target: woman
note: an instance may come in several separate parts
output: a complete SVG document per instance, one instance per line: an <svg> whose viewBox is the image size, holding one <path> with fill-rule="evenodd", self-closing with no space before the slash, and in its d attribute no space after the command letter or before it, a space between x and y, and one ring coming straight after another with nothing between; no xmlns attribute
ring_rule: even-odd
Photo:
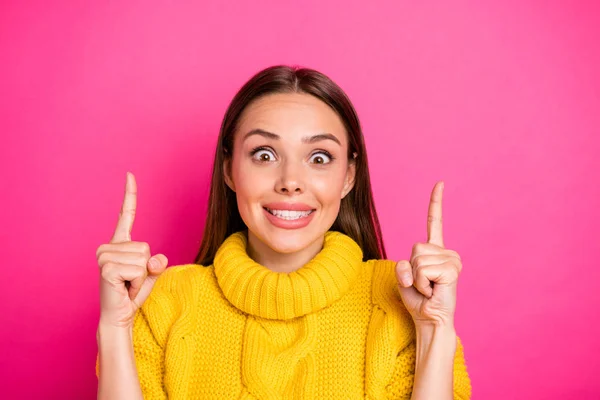
<svg viewBox="0 0 600 400"><path fill-rule="evenodd" d="M354 108L343 91L325 75L310 69L273 66L258 73L238 91L224 117L215 155L206 227L196 263L168 268L165 255L151 255L148 244L131 241L137 190L134 177L128 173L123 207L112 241L97 248L100 269L101 314L98 328L99 362L99 399L128 399L324 399L435 399L470 398L471 388L461 343L453 329L457 278L462 266L458 253L444 248L442 233L442 182L436 184L432 193L427 225L429 242L414 245L411 259L397 262L387 260L372 196L363 135Z"/></svg>

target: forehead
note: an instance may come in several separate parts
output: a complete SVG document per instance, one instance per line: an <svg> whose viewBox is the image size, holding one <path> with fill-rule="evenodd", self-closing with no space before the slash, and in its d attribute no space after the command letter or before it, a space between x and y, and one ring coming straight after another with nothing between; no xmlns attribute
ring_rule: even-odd
<svg viewBox="0 0 600 400"><path fill-rule="evenodd" d="M284 94L271 94L253 101L243 112L240 118L239 131L244 133L252 129L259 128L267 130L282 136L288 136L324 133L332 133L342 141L346 141L345 128L341 119L336 112L325 103L312 95L301 93L286 93Z"/></svg>

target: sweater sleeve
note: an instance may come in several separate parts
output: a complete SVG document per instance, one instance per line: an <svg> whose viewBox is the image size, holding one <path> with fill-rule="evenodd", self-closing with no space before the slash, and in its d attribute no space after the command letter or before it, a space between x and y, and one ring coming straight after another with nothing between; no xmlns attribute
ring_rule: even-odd
<svg viewBox="0 0 600 400"><path fill-rule="evenodd" d="M409 400L411 396L414 382L416 355L416 343L413 341L410 345L404 348L397 356L392 380L390 384L386 387L388 399L404 399ZM471 400L471 382L467 370L465 361L464 350L461 340L457 336L457 347L454 362L454 400Z"/></svg>
<svg viewBox="0 0 600 400"><path fill-rule="evenodd" d="M133 345L135 362L141 389L145 400L161 400L168 399L164 384L165 368L165 349L170 329L176 318L177 310L172 287L175 283L173 277L177 271L177 267L170 267L158 279L150 295L141 308L135 312L133 328ZM99 354L96 361L96 373L99 378Z"/></svg>
<svg viewBox="0 0 600 400"><path fill-rule="evenodd" d="M369 397L375 399L399 399L410 400L413 389L416 359L416 341L414 323L412 318L403 303L398 288L395 272L396 262L391 260L373 260L373 302L374 306L367 344L367 368ZM467 372L462 341L457 336L457 347L454 360L454 399L469 400L471 396L471 383Z"/></svg>
<svg viewBox="0 0 600 400"><path fill-rule="evenodd" d="M167 394L163 384L165 370L164 349L155 336L146 317L142 308L136 314L134 322L133 343L136 367L144 399L149 400L163 400L167 399Z"/></svg>

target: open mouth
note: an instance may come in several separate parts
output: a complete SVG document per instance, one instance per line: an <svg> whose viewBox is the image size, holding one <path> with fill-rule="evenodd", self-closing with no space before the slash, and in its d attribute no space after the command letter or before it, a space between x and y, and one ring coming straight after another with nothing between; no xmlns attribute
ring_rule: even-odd
<svg viewBox="0 0 600 400"><path fill-rule="evenodd" d="M306 211L281 210L272 210L268 208L262 207L271 214L281 219L286 220L296 220L307 217L315 211L315 209Z"/></svg>

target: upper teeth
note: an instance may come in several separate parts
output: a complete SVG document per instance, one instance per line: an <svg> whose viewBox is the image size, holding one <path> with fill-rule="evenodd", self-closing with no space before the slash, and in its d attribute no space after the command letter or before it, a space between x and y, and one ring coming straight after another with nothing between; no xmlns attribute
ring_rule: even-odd
<svg viewBox="0 0 600 400"><path fill-rule="evenodd" d="M296 219L308 216L312 211L313 210L305 211L281 210L272 210L267 208L268 211L272 214L280 218L285 219Z"/></svg>

